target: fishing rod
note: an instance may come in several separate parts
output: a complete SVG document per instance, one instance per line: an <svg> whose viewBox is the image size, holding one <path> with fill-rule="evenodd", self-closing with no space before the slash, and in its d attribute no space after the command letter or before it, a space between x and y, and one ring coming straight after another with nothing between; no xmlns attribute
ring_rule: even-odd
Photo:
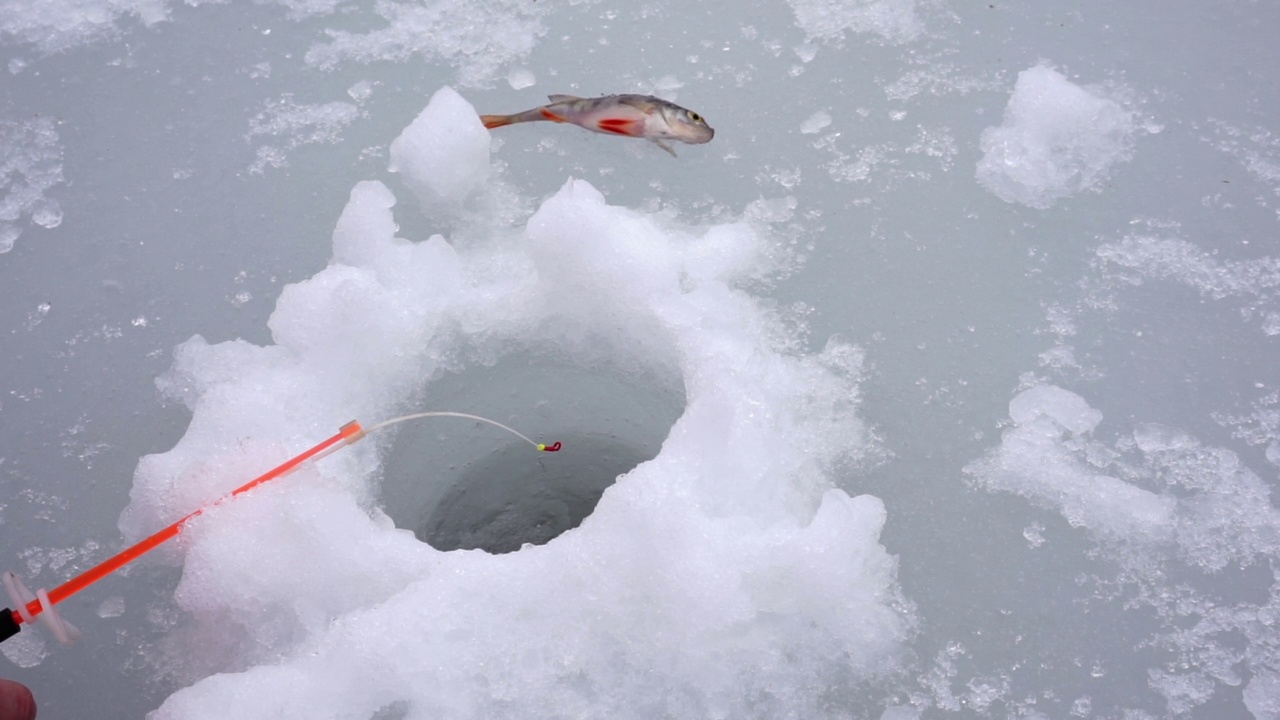
<svg viewBox="0 0 1280 720"><path fill-rule="evenodd" d="M56 611L56 605L178 535L187 523L207 510L265 483L290 474L305 464L317 461L347 446L354 444L369 434L401 422L430 417L453 417L482 422L502 429L528 443L541 452L559 452L562 446L559 441L547 445L536 442L519 432L499 422L476 415L445 411L435 411L409 414L383 421L365 428L355 420L342 426L337 433L203 507L192 512L157 532L51 590L42 588L32 593L14 572L4 572L0 580L15 608L0 609L0 643L12 637L39 618L59 642L71 645L80 635L79 631Z"/></svg>

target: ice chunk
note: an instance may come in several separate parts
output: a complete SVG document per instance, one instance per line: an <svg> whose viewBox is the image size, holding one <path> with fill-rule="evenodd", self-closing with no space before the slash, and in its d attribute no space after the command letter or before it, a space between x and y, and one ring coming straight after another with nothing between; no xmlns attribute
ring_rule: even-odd
<svg viewBox="0 0 1280 720"><path fill-rule="evenodd" d="M1050 385L1037 385L1017 395L1010 403L1010 416L1016 426L1005 431L1000 448L978 463L971 464L965 468L983 486L1015 493L1055 508L1071 523L1106 537L1138 537L1157 542L1170 538L1175 531L1174 516L1176 500L1102 473L1077 456L1084 436L1092 432L1103 416L1075 393Z"/></svg>
<svg viewBox="0 0 1280 720"><path fill-rule="evenodd" d="M526 67L515 67L510 70L507 75L507 81L511 88L518 90L527 88L532 86L537 82L534 73Z"/></svg>
<svg viewBox="0 0 1280 720"><path fill-rule="evenodd" d="M1058 200L1085 190L1100 190L1113 165L1131 158L1136 121L1133 114L1099 89L1077 86L1051 67L1041 64L1021 72L1004 113L1003 124L983 130L980 142L984 155L977 164L976 178L981 185L1007 202L1015 202L1041 209L1050 207Z"/></svg>
<svg viewBox="0 0 1280 720"><path fill-rule="evenodd" d="M1253 716L1255 720L1280 720L1280 672L1273 670L1264 670L1256 673L1243 690L1245 706Z"/></svg>
<svg viewBox="0 0 1280 720"><path fill-rule="evenodd" d="M97 611L98 618L111 618L118 617L124 614L125 610L125 601L123 597L119 596L112 596L102 601L99 605Z"/></svg>
<svg viewBox="0 0 1280 720"><path fill-rule="evenodd" d="M827 111L816 111L816 112L803 122L800 129L803 134L814 134L829 126L832 121L832 117Z"/></svg>
<svg viewBox="0 0 1280 720"><path fill-rule="evenodd" d="M445 87L436 92L425 109L391 144L389 169L402 175L406 184L425 206L460 202L485 183L489 175L490 134L483 126L475 109L453 89Z"/></svg>
<svg viewBox="0 0 1280 720"><path fill-rule="evenodd" d="M1090 433L1102 419L1102 414L1089 406L1085 400L1076 394L1053 385L1038 385L1018 394L1009 404L1010 417L1019 425L1030 424L1042 416L1048 417L1073 434Z"/></svg>

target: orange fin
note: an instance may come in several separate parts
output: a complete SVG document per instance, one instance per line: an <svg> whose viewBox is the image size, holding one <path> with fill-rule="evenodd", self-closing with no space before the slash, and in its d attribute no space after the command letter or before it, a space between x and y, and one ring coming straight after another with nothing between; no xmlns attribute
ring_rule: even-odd
<svg viewBox="0 0 1280 720"><path fill-rule="evenodd" d="M553 112L545 107L539 109L539 110L543 118L554 122L561 123L567 122L565 118Z"/></svg>
<svg viewBox="0 0 1280 720"><path fill-rule="evenodd" d="M621 135L632 136L637 136L641 133L636 132L637 126L641 121L634 119L610 118L605 118L600 120L596 124L601 130Z"/></svg>
<svg viewBox="0 0 1280 720"><path fill-rule="evenodd" d="M491 129L508 125L513 124L513 121L509 115L481 115L480 119L487 129Z"/></svg>

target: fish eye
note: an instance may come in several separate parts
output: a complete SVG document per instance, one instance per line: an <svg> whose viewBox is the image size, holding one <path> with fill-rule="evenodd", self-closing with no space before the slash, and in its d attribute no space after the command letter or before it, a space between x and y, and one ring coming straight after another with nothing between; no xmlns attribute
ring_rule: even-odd
<svg viewBox="0 0 1280 720"><path fill-rule="evenodd" d="M690 111L688 114L689 118L695 123L704 121L700 115L695 112Z"/></svg>

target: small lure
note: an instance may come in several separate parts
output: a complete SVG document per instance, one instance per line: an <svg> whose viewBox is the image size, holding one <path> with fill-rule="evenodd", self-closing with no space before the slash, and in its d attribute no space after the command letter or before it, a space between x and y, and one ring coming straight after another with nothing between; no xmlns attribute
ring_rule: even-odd
<svg viewBox="0 0 1280 720"><path fill-rule="evenodd" d="M511 115L481 115L480 120L490 129L518 123L544 121L573 124L595 132L648 139L675 157L676 153L668 141L675 140L691 144L704 144L714 138L714 130L696 113L667 101L651 96L631 94L586 98L558 94L549 96L550 104Z"/></svg>

